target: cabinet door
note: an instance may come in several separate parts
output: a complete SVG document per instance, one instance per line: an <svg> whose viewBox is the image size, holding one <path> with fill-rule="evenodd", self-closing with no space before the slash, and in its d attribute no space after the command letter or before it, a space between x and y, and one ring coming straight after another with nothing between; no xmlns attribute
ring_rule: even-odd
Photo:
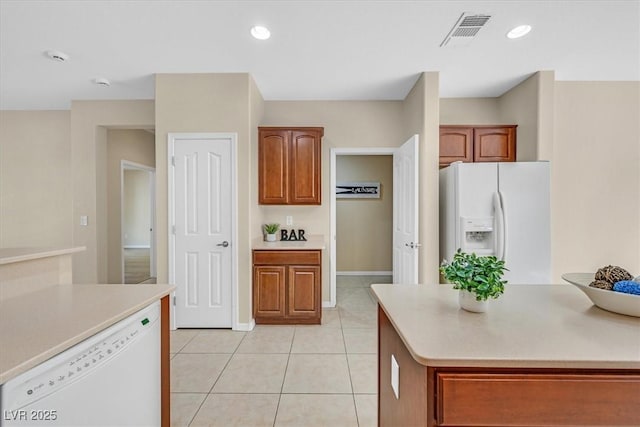
<svg viewBox="0 0 640 427"><path fill-rule="evenodd" d="M473 162L473 128L469 127L440 127L439 150L439 162L441 167L456 161Z"/></svg>
<svg viewBox="0 0 640 427"><path fill-rule="evenodd" d="M290 317L320 317L320 300L321 296L320 291L321 284L320 275L320 266L289 266L288 279L288 307L287 315Z"/></svg>
<svg viewBox="0 0 640 427"><path fill-rule="evenodd" d="M259 163L259 204L288 204L289 182L289 144L290 132L284 130L260 129L259 134L259 151L258 155Z"/></svg>
<svg viewBox="0 0 640 427"><path fill-rule="evenodd" d="M291 136L289 204L321 204L320 184L321 176L321 135L314 131L295 130L291 132Z"/></svg>
<svg viewBox="0 0 640 427"><path fill-rule="evenodd" d="M256 318L265 317L283 317L285 314L285 296L286 266L254 266L253 297L254 315Z"/></svg>
<svg viewBox="0 0 640 427"><path fill-rule="evenodd" d="M515 127L497 127L493 128L474 128L474 148L473 150L475 162L514 162L516 159L516 138Z"/></svg>

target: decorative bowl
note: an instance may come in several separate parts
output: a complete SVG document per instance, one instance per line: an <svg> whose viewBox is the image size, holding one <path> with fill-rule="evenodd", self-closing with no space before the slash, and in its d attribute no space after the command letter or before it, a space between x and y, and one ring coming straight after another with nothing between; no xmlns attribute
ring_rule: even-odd
<svg viewBox="0 0 640 427"><path fill-rule="evenodd" d="M574 285L588 296L595 305L605 310L617 313L636 317L640 317L640 295L627 294L610 290L605 290L588 286L594 279L595 274L591 273L566 273L561 276L564 280Z"/></svg>

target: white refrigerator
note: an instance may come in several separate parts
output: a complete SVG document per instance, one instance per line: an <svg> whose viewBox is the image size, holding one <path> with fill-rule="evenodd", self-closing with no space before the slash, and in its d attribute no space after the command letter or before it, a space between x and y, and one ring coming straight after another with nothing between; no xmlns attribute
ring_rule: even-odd
<svg viewBox="0 0 640 427"><path fill-rule="evenodd" d="M511 284L547 284L551 282L550 230L550 168L548 162L524 162L468 163L456 162L440 170L440 257L450 261L457 249L482 255L494 255L504 260L508 269L504 277Z"/></svg>

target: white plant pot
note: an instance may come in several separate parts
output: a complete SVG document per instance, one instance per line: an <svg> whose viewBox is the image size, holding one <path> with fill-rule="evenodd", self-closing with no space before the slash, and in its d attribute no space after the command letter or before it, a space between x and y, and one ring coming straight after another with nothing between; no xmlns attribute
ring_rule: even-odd
<svg viewBox="0 0 640 427"><path fill-rule="evenodd" d="M276 240L276 234L267 234L266 237L266 241L271 242L275 242Z"/></svg>
<svg viewBox="0 0 640 427"><path fill-rule="evenodd" d="M487 311L488 307L488 300L481 301L477 301L475 293L464 290L459 290L459 303L460 307L466 310L471 312L482 313Z"/></svg>

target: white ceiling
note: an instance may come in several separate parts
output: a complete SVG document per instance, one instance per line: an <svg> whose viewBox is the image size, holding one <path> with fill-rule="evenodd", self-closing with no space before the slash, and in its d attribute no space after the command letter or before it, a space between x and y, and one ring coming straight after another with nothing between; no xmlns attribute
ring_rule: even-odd
<svg viewBox="0 0 640 427"><path fill-rule="evenodd" d="M26 1L0 0L0 109L69 109L71 100L92 99L154 99L154 73L197 73L250 72L266 100L403 100L422 71L440 71L440 97L496 97L538 70L555 70L556 80L640 80L640 1L188 1ZM462 12L489 14L492 18L468 47L438 47ZM518 41L505 38L506 31L523 22L534 26L531 33ZM273 36L267 41L253 40L248 30L257 23L269 27ZM50 49L62 50L71 57L65 64L51 61L42 53ZM91 81L98 76L111 80L111 87L96 86Z"/></svg>

